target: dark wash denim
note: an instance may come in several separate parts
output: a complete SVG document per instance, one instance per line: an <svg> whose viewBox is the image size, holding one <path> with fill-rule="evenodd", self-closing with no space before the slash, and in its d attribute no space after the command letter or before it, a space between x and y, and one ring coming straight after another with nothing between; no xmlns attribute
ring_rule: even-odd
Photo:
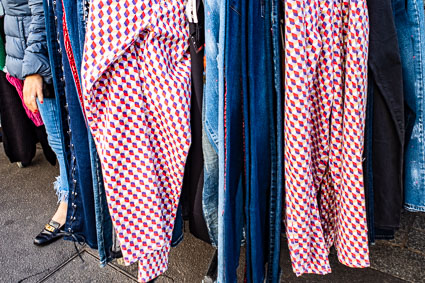
<svg viewBox="0 0 425 283"><path fill-rule="evenodd" d="M425 134L424 130L425 90L425 31L424 6L422 0L392 0L393 9L399 44L402 64L403 76L404 97L405 101L406 135L404 178L405 191L404 195L405 201L405 208L412 211L420 211L425 212Z"/></svg>
<svg viewBox="0 0 425 283"><path fill-rule="evenodd" d="M203 150L202 145L202 118L204 79L204 7L201 0L196 0L196 11L198 19L198 23L189 22L190 44L191 70L191 97L190 118L191 136L192 140L185 166L182 191L180 198L180 205L182 206L184 217L189 220L189 229L191 234L207 243L211 242L203 211L204 166ZM173 231L173 238L178 231L175 228Z"/></svg>
<svg viewBox="0 0 425 283"><path fill-rule="evenodd" d="M70 144L72 156L70 162L70 192L68 206L67 222L65 227L66 231L83 237L85 242L92 248L98 249L93 189L93 186L87 129L80 105L78 96L67 56L65 54L62 58L63 71L65 82L65 89L66 99L68 106L70 134ZM60 41L61 50L65 50L63 32L63 12L62 1L56 1L57 30Z"/></svg>
<svg viewBox="0 0 425 283"><path fill-rule="evenodd" d="M364 148L363 156L364 184L366 203L367 218L368 232L368 238L369 244L373 244L375 241L374 212L373 178L373 135L373 92L374 84L372 76L369 71L368 76L368 91L366 113L365 133Z"/></svg>
<svg viewBox="0 0 425 283"><path fill-rule="evenodd" d="M94 198L94 204L98 250L101 266L105 266L111 259L111 253L113 228L107 204L100 162L96 149L94 141L89 129L86 126L86 131L89 156L86 151L84 154L85 167L90 164L91 170L92 186ZM86 18L85 9L85 4L83 0L63 0L63 7L65 11L65 15L64 20L66 20L71 45L76 66L80 76L81 64L82 60L85 36L85 22ZM73 96L75 100L75 111L77 112L77 105L80 105L80 113L76 113L85 123L81 105L76 92L76 88L73 88ZM80 120L80 127L82 125Z"/></svg>
<svg viewBox="0 0 425 283"><path fill-rule="evenodd" d="M275 190L277 176L271 172L276 169L275 142L274 134L275 128L273 120L273 84L274 80L273 69L273 55L271 35L271 1L247 1L247 44L244 48L247 52L247 77L248 91L244 103L244 115L246 151L246 198L247 252L247 282L262 282L265 277L265 264L268 259L269 241L269 203L271 186Z"/></svg>
<svg viewBox="0 0 425 283"><path fill-rule="evenodd" d="M71 152L68 145L70 144L69 137L67 133L69 129L67 121L67 111L65 111L66 100L65 95L63 73L62 68L61 55L59 51L60 48L57 36L55 17L53 6L53 0L43 0L43 6L45 15L46 29L46 37L48 49L49 59L53 79L52 81L55 92L55 96L60 123L63 141L63 149L66 169L69 173L69 162L71 158Z"/></svg>
<svg viewBox="0 0 425 283"><path fill-rule="evenodd" d="M220 228L223 232L218 240L218 248L222 251L219 255L219 282L237 282L236 270L238 266L241 242L243 237L244 219L244 211L243 162L244 158L243 143L243 123L242 92L245 91L242 87L242 62L246 57L240 52L246 44L246 38L242 30L242 23L245 19L246 13L246 0L228 0L226 3L226 13L224 61L225 69L224 77L225 81L224 104L224 113L225 117L223 123L225 127L224 138L224 168L225 173L224 188L219 191L223 196L219 199L222 201L221 217L219 222Z"/></svg>
<svg viewBox="0 0 425 283"><path fill-rule="evenodd" d="M373 96L372 155L374 210L374 227L379 228L397 228L400 223L400 216L403 198L402 185L404 136L405 134L402 71L396 31L391 5L391 0L368 0L370 24L369 53L369 59L368 63L373 91L369 93Z"/></svg>
<svg viewBox="0 0 425 283"><path fill-rule="evenodd" d="M273 105L274 109L271 119L275 125L274 132L271 133L272 165L272 184L270 194L269 222L270 228L269 237L269 254L267 274L267 282L279 282L280 268L280 244L282 216L283 192L284 183L283 166L284 162L283 155L283 103L282 99L283 95L282 91L283 87L282 80L282 47L283 29L281 29L282 9L283 5L282 0L271 0L271 7L272 40L273 54L274 87L273 91L274 97Z"/></svg>

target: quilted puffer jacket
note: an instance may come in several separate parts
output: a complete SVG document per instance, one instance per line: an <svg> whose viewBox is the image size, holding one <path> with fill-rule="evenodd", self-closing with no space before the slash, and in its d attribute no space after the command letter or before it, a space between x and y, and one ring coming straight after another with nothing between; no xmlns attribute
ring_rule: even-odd
<svg viewBox="0 0 425 283"><path fill-rule="evenodd" d="M4 30L6 37L6 69L11 75L22 80L28 75L39 74L43 77L46 83L51 83L52 79L47 50L46 32L43 5L43 0L1 0L5 12L4 25Z"/></svg>

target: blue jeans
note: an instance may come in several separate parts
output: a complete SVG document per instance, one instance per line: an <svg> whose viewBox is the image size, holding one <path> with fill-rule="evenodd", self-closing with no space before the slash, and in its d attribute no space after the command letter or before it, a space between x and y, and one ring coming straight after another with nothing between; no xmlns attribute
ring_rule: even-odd
<svg viewBox="0 0 425 283"><path fill-rule="evenodd" d="M245 12L245 1L229 0L225 3L226 7L226 19L224 60L225 64L225 80L226 86L224 94L225 114L224 127L225 125L224 140L224 146L225 150L223 164L225 173L224 186L219 186L219 203L220 207L219 226L223 232L219 237L218 241L219 253L219 270L218 274L219 282L237 282L236 270L238 266L241 242L243 237L244 219L244 203L243 170L244 166L243 135L243 122L242 93L243 89L242 78L242 62L245 58L240 54L246 41L245 36L234 36L237 35L243 35L242 28Z"/></svg>
<svg viewBox="0 0 425 283"><path fill-rule="evenodd" d="M68 58L64 52L62 55L63 75L66 83L65 88L66 99L69 116L68 122L70 129L69 133L70 137L71 160L70 161L70 202L68 207L67 218L65 229L69 232L74 234L82 240L83 239L92 248L98 249L93 186L90 156L88 133L81 107L79 101ZM57 26L62 28L63 24L63 16L62 1L56 1L56 6ZM63 29L59 28L57 29L61 50L65 51Z"/></svg>
<svg viewBox="0 0 425 283"><path fill-rule="evenodd" d="M425 92L425 28L423 0L393 0L392 3L399 44L402 65L404 92L405 97L406 111L405 115L406 119L405 176L405 206L407 210L425 212L425 134L424 130Z"/></svg>
<svg viewBox="0 0 425 283"><path fill-rule="evenodd" d="M244 100L244 109L246 156L246 198L247 246L247 282L262 282L265 277L265 263L269 260L267 256L270 224L267 220L269 216L268 206L271 190L275 192L277 181L275 171L277 167L276 160L275 127L273 114L273 55L271 35L271 1L248 1L247 8L248 13L247 32L247 61L248 92Z"/></svg>
<svg viewBox="0 0 425 283"><path fill-rule="evenodd" d="M203 132L202 143L204 159L204 178L203 201L203 208L205 221L208 229L212 245L217 247L218 239L218 182L219 174L218 151L219 142L218 131L219 107L219 77L219 32L219 28L222 21L220 13L221 5L225 0L217 1L205 0L204 4L205 14L205 56L206 60L205 75L205 84L203 100Z"/></svg>
<svg viewBox="0 0 425 283"><path fill-rule="evenodd" d="M281 54L282 46L283 29L281 29L281 14L283 3L281 0L272 0L271 5L272 36L273 54L274 81L275 109L274 107L276 137L273 137L273 122L271 125L272 135L271 139L272 161L272 184L270 194L269 221L270 228L269 237L269 252L267 282L278 282L280 273L280 243L281 233L282 213L283 193L284 183L283 166L284 162L283 155L283 117L282 84L282 72L281 68L282 64ZM272 122L274 117L271 117Z"/></svg>
<svg viewBox="0 0 425 283"><path fill-rule="evenodd" d="M52 0L43 0L43 6L45 14L46 28L46 36L49 58L53 81L53 84L55 92L55 101L56 105L55 109L56 113L56 118L60 121L57 125L59 128L59 132L61 137L62 147L61 149L63 158L63 164L59 165L62 171L66 172L67 179L66 183L69 190L69 181L68 177L70 157L71 154L68 146L69 142L69 136L65 133L69 130L67 121L67 113L62 109L66 103L64 87L64 80L59 78L63 78L61 63L61 56L56 56L60 48L58 43L55 22Z"/></svg>
<svg viewBox="0 0 425 283"><path fill-rule="evenodd" d="M55 181L54 186L56 193L58 197L58 202L68 202L69 191L69 187L67 169L65 162L60 121L60 117L57 106L55 98L44 98L43 105L37 101L39 110L45 126L48 137L47 136L49 144L52 149L56 154L59 164L60 174Z"/></svg>
<svg viewBox="0 0 425 283"><path fill-rule="evenodd" d="M113 228L107 204L99 158L96 149L90 130L82 127L85 122L82 113L82 109L74 87L68 95L73 101L74 109L71 115L78 116L80 121L77 129L85 130L85 132L81 132L83 147L85 151L83 155L79 158L84 166L90 166L91 171L86 172L87 175L91 172L90 177L87 177L87 182L92 179L92 184L85 184L86 191L92 187L94 203L94 213L96 225L97 243L101 266L105 266L111 259L110 251L112 246L112 238ZM86 18L83 0L63 0L63 4L66 16L64 19L66 20L72 49L75 62L79 75L80 73L83 51L85 32L85 20ZM85 139L88 142L87 147Z"/></svg>

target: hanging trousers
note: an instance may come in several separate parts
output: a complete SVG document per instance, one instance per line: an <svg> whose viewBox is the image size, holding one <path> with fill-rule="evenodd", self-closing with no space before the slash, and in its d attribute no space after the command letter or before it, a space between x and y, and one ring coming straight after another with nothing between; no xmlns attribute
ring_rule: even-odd
<svg viewBox="0 0 425 283"><path fill-rule="evenodd" d="M185 164L191 141L190 122L190 75L189 32L185 14L185 2L180 0L162 1L135 1L122 6L121 0L93 2L90 7L90 16L87 23L86 39L82 67L83 92L86 117L93 134L102 167L108 205L126 265L139 261L139 281L144 282L154 279L167 269L171 238L182 185Z"/></svg>
<svg viewBox="0 0 425 283"><path fill-rule="evenodd" d="M340 262L351 267L369 267L369 260L362 162L367 84L368 30L369 32L368 13L365 0L333 1L290 0L285 2L285 123L284 140L285 144L286 222L286 231L293 269L298 276L307 273L325 274L331 272L328 256L331 246L335 245Z"/></svg>

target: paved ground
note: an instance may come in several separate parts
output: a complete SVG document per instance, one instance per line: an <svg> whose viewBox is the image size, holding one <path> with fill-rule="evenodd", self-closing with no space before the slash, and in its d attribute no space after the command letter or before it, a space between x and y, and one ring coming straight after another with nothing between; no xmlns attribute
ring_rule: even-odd
<svg viewBox="0 0 425 283"><path fill-rule="evenodd" d="M39 152L30 168L19 169L15 164L10 164L6 158L2 149L0 150L0 282L134 282L137 275L137 266L125 267L115 262L104 268L99 267L96 251L84 247L81 252L84 263L78 256L72 243L63 241L59 241L47 247L40 248L33 245L32 240L55 211L56 200L51 186L59 169L50 166ZM333 273L326 276L309 275L298 278L291 271L288 251L283 239L282 265L283 273L281 282L373 282L425 282L425 214L403 213L403 228L398 232L395 240L388 242L379 242L371 248L372 267L367 269L350 269L338 263L334 254L331 255ZM214 249L186 233L184 241L171 251L169 269L157 282L201 282L208 268Z"/></svg>

